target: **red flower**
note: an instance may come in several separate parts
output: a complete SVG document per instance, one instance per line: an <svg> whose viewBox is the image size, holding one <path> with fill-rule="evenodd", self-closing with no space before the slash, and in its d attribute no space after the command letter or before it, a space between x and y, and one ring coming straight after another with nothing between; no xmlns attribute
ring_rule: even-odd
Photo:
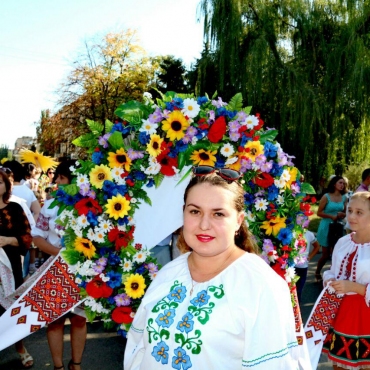
<svg viewBox="0 0 370 370"><path fill-rule="evenodd" d="M272 267L273 270L280 276L285 280L285 269L282 269L281 264L279 263L275 263Z"/></svg>
<svg viewBox="0 0 370 370"><path fill-rule="evenodd" d="M94 278L94 279L87 283L86 287L86 291L89 295L90 296L96 299L101 298L109 298L113 291L114 290L110 287L104 282L103 283L102 279L98 276Z"/></svg>
<svg viewBox="0 0 370 370"><path fill-rule="evenodd" d="M132 187L136 184L130 179L127 179L126 182L126 184L130 186L131 187Z"/></svg>
<svg viewBox="0 0 370 370"><path fill-rule="evenodd" d="M129 307L117 307L113 310L112 315L112 320L119 324L125 323L123 324L128 324L132 323L133 319L134 318L129 315L133 312L131 308Z"/></svg>
<svg viewBox="0 0 370 370"><path fill-rule="evenodd" d="M219 142L225 134L226 132L226 121L224 116L219 116L211 126L208 132L208 137L210 142L215 143Z"/></svg>
<svg viewBox="0 0 370 370"><path fill-rule="evenodd" d="M111 242L115 243L115 247L116 251L118 251L122 249L122 247L126 248L131 240L133 239L133 235L135 228L133 225L129 231L130 232L127 232L120 230L116 227L112 229L108 232L108 240Z"/></svg>
<svg viewBox="0 0 370 370"><path fill-rule="evenodd" d="M177 156L176 158L174 158L167 156L167 153L162 153L157 157L157 161L161 166L160 172L165 175L168 176L174 176L176 172L174 168L178 168Z"/></svg>
<svg viewBox="0 0 370 370"><path fill-rule="evenodd" d="M267 188L274 184L274 179L270 174L262 172L258 172L256 176L252 181L257 185L263 188Z"/></svg>
<svg viewBox="0 0 370 370"><path fill-rule="evenodd" d="M91 198L83 198L75 204L75 208L77 209L79 215L87 215L90 210L94 215L96 215L102 213L102 209L98 202L95 199Z"/></svg>

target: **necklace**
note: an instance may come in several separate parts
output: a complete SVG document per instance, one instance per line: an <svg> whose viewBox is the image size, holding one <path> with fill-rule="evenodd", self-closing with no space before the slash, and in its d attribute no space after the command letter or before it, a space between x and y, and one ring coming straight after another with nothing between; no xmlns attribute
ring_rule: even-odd
<svg viewBox="0 0 370 370"><path fill-rule="evenodd" d="M215 270L209 273L207 273L197 272L198 275L206 276L211 276L213 277L223 270L233 254L234 254L235 248L236 247L234 247L229 254L225 261ZM190 276L191 274L192 286L190 291L190 295L191 297L195 286L200 282L204 282L210 279L211 278L207 278L201 279L203 281L194 281L193 277L192 276L191 269L195 270L195 267L193 259L191 254L188 259L189 268Z"/></svg>

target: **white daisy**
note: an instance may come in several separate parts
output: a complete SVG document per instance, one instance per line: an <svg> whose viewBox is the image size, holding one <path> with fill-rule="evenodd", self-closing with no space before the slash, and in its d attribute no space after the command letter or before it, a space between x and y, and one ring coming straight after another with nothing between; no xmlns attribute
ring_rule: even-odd
<svg viewBox="0 0 370 370"><path fill-rule="evenodd" d="M266 199L262 198L257 198L254 203L257 211L263 210L264 212L267 208L268 202Z"/></svg>
<svg viewBox="0 0 370 370"><path fill-rule="evenodd" d="M110 277L105 275L106 274L102 273L98 276L103 280L101 281L106 282L110 280Z"/></svg>
<svg viewBox="0 0 370 370"><path fill-rule="evenodd" d="M152 281L155 277L156 277L158 273L156 272L152 272L154 273L149 273L149 275Z"/></svg>
<svg viewBox="0 0 370 370"><path fill-rule="evenodd" d="M285 271L285 280L289 283L291 282L295 275L295 268L293 267L288 267Z"/></svg>
<svg viewBox="0 0 370 370"><path fill-rule="evenodd" d="M96 228L95 231L95 235L94 240L99 243L104 243L105 241L105 232L103 230L99 229Z"/></svg>
<svg viewBox="0 0 370 370"><path fill-rule="evenodd" d="M276 202L276 203L280 205L284 204L284 200L285 201L283 196L282 195L278 195Z"/></svg>
<svg viewBox="0 0 370 370"><path fill-rule="evenodd" d="M105 220L103 219L99 220L98 218L99 222L99 229L105 233L111 230L113 226L110 220Z"/></svg>
<svg viewBox="0 0 370 370"><path fill-rule="evenodd" d="M84 215L82 215L77 218L77 222L78 226L82 227L83 228L87 227L90 224L86 216L86 215L82 214Z"/></svg>
<svg viewBox="0 0 370 370"><path fill-rule="evenodd" d="M83 235L83 232L81 228L77 227L73 228L73 229L77 237L81 237L82 239Z"/></svg>
<svg viewBox="0 0 370 370"><path fill-rule="evenodd" d="M253 222L254 220L255 222L255 217L252 212L248 210L245 215L246 219Z"/></svg>
<svg viewBox="0 0 370 370"><path fill-rule="evenodd" d="M186 116L190 118L195 118L198 114L200 110L200 107L195 99L188 98L183 101L184 108L182 109L182 113Z"/></svg>
<svg viewBox="0 0 370 370"><path fill-rule="evenodd" d="M149 167L148 167L144 169L144 173L148 175L155 175L159 173L161 168L161 166L156 160L154 157L150 157L149 160Z"/></svg>
<svg viewBox="0 0 370 370"><path fill-rule="evenodd" d="M123 168L116 167L111 170L111 175L115 181L118 181L122 179L121 176L124 172Z"/></svg>
<svg viewBox="0 0 370 370"><path fill-rule="evenodd" d="M85 174L78 174L77 177L77 185L79 186L83 184L89 184L89 180L87 175Z"/></svg>
<svg viewBox="0 0 370 370"><path fill-rule="evenodd" d="M228 158L229 157L234 154L235 151L233 146L229 143L225 144L224 144L220 151L220 153L224 156Z"/></svg>
<svg viewBox="0 0 370 370"><path fill-rule="evenodd" d="M275 179L274 182L275 186L281 189L285 187L286 185L286 181L285 181L281 178L279 179Z"/></svg>
<svg viewBox="0 0 370 370"><path fill-rule="evenodd" d="M259 121L257 117L253 115L249 115L244 122L240 123L243 125L246 125L248 129L252 129L258 125L259 123Z"/></svg>
<svg viewBox="0 0 370 370"><path fill-rule="evenodd" d="M280 178L287 182L288 181L290 180L291 176L288 170L285 169L282 174Z"/></svg>
<svg viewBox="0 0 370 370"><path fill-rule="evenodd" d="M145 261L147 256L147 253L144 251L139 251L133 256L133 260L136 262L141 263Z"/></svg>
<svg viewBox="0 0 370 370"><path fill-rule="evenodd" d="M151 135L156 133L156 129L158 128L158 124L156 123L151 122L148 120L146 120L142 119L143 124L139 130L141 132L146 132L146 134Z"/></svg>
<svg viewBox="0 0 370 370"><path fill-rule="evenodd" d="M87 235L87 239L93 240L95 239L95 235L94 230L95 229L91 228L89 230L88 228Z"/></svg>
<svg viewBox="0 0 370 370"><path fill-rule="evenodd" d="M129 260L128 260L125 258L122 264L122 267L124 272L128 272L131 271L132 267L132 262Z"/></svg>

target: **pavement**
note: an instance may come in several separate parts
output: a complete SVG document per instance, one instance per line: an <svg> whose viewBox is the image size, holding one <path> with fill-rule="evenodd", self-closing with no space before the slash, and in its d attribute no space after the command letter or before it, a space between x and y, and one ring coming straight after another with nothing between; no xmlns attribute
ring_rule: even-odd
<svg viewBox="0 0 370 370"><path fill-rule="evenodd" d="M86 345L83 360L83 370L123 370L123 357L125 345L125 339L114 333L104 331L101 321L97 321L88 324L88 332ZM52 370L53 366L46 337L46 329L44 328L26 338L24 342L27 349L34 359L34 365L32 369L37 370ZM301 309L303 322L306 322L317 298L321 291L321 287L315 281L314 277L317 261L322 254L319 254L310 262L307 280L302 295ZM0 352L0 370L22 370L23 368L13 345ZM64 358L65 370L71 357L70 350L70 343L69 326L67 322L64 338ZM332 366L328 363L326 355L322 355L317 369L322 370L332 370ZM323 271L331 266L329 260L323 270Z"/></svg>

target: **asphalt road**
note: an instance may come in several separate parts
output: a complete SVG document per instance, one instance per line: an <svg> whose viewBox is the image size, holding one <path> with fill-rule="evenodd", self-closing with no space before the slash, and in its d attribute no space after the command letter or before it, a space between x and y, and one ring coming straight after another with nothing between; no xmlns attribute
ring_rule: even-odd
<svg viewBox="0 0 370 370"><path fill-rule="evenodd" d="M100 322L95 322L88 325L88 335L83 360L83 370L123 370L123 364L122 364L125 345L125 339L118 336L114 333L105 332ZM45 328L35 333L25 339L25 345L29 352L34 358L33 370L52 370L53 366L47 343ZM317 255L310 263L308 277L303 293L301 306L302 318L304 323L306 322L316 299L320 293L321 287L314 280L314 273L317 261L321 255ZM13 345L0 352L0 370L19 370L23 368ZM64 340L65 347L64 352L64 359L65 369L67 370L67 364L71 357L70 352L70 345L69 326L66 325ZM331 370L332 367L327 360L326 356L322 355L317 369L324 370ZM328 262L325 268L330 266Z"/></svg>

